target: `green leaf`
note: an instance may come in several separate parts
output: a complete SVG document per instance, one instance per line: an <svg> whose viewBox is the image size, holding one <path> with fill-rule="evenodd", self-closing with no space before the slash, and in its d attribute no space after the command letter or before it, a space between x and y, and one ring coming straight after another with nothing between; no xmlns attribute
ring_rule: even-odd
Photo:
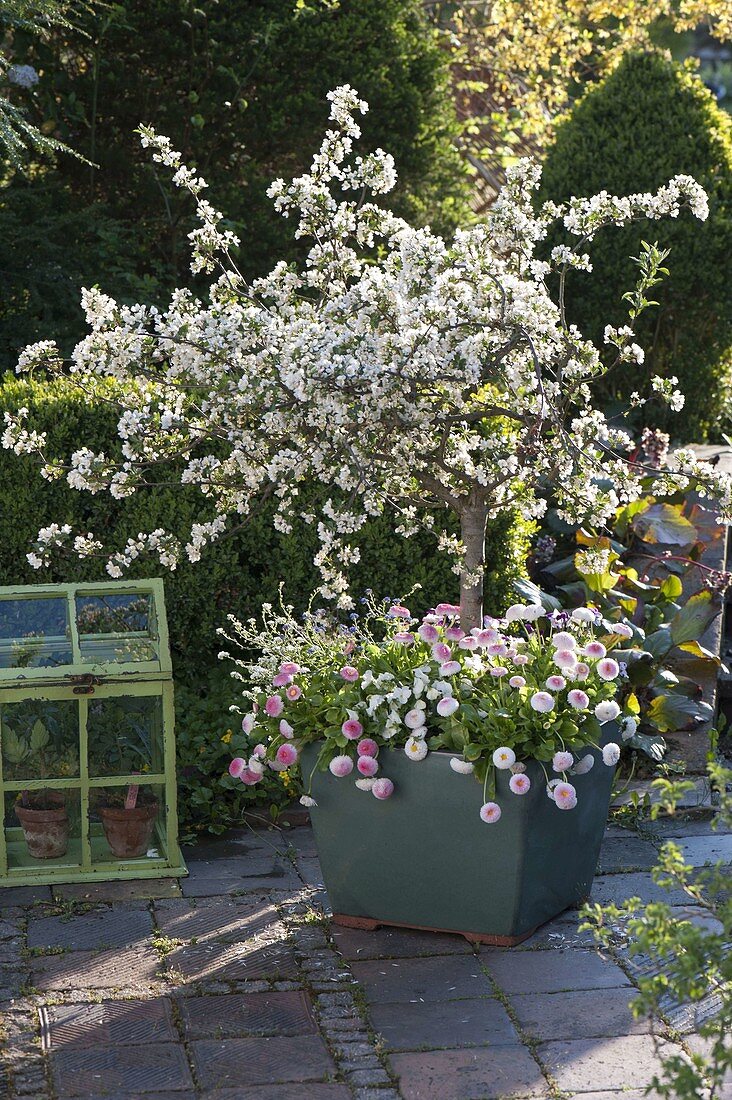
<svg viewBox="0 0 732 1100"><path fill-rule="evenodd" d="M662 760L667 748L666 740L661 735L648 735L635 732L629 739L624 739L623 744L642 752L652 759L658 762Z"/></svg>
<svg viewBox="0 0 732 1100"><path fill-rule="evenodd" d="M467 744L464 749L464 755L467 761L475 761L479 759L483 750L481 746L476 744Z"/></svg>
<svg viewBox="0 0 732 1100"><path fill-rule="evenodd" d="M666 694L654 698L647 707L645 714L645 719L652 724L662 733L691 730L701 723L712 720L713 714L711 706L705 702L692 699L676 694Z"/></svg>
<svg viewBox="0 0 732 1100"><path fill-rule="evenodd" d="M534 604L541 603L546 611L560 610L562 605L559 600L543 591L536 585L524 578L513 581L513 587L517 594L530 603Z"/></svg>
<svg viewBox="0 0 732 1100"><path fill-rule="evenodd" d="M681 581L678 576L671 574L665 579L661 585L661 591L664 597L669 600L676 600L682 594L683 586Z"/></svg>
<svg viewBox="0 0 732 1100"><path fill-rule="evenodd" d="M692 596L670 622L670 631L673 642L677 645L687 642L698 640L716 617L719 611L719 604L709 589L703 589Z"/></svg>
<svg viewBox="0 0 732 1100"><path fill-rule="evenodd" d="M674 642L670 629L667 627L663 627L647 636L645 642L645 646L655 659L659 659L663 657L673 648Z"/></svg>
<svg viewBox="0 0 732 1100"><path fill-rule="evenodd" d="M38 718L32 727L30 739L30 748L34 751L38 751L44 748L48 745L50 735L44 723Z"/></svg>
<svg viewBox="0 0 732 1100"><path fill-rule="evenodd" d="M633 531L646 543L685 546L695 542L698 534L696 527L685 518L682 512L682 506L664 503L653 505L635 517L632 522Z"/></svg>

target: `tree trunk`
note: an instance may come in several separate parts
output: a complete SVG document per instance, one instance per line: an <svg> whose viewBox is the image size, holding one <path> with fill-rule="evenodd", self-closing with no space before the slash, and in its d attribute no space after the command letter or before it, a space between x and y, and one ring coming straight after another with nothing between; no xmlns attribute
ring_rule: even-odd
<svg viewBox="0 0 732 1100"><path fill-rule="evenodd" d="M481 504L469 508L461 513L461 538L465 548L464 570L461 574L461 627L468 633L473 627L483 626L483 572L485 564L485 539L487 516L487 508ZM470 583L475 574L479 574L478 584Z"/></svg>

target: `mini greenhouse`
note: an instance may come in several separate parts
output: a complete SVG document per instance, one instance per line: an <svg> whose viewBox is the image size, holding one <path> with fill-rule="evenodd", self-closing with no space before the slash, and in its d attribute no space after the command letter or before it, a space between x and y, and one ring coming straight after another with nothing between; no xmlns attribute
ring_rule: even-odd
<svg viewBox="0 0 732 1100"><path fill-rule="evenodd" d="M177 839L173 686L162 580L144 581L0 588L0 786L4 810L0 841L0 881L1 885L74 882L185 874Z"/></svg>

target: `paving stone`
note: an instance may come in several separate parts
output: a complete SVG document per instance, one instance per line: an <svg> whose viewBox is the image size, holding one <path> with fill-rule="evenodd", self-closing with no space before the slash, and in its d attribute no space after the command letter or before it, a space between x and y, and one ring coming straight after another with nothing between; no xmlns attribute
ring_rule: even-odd
<svg viewBox="0 0 732 1100"><path fill-rule="evenodd" d="M136 1001L107 1001L100 1004L74 1004L41 1008L39 1012L42 1038L44 1049L92 1046L99 1044L130 1045L178 1040L178 1034L173 1023L170 1002L163 997Z"/></svg>
<svg viewBox="0 0 732 1100"><path fill-rule="evenodd" d="M267 895L260 895L252 898L201 898L196 906L186 899L161 901L155 905L156 919L161 931L168 936L183 940L243 940L268 929L283 939L286 935L286 931Z"/></svg>
<svg viewBox="0 0 732 1100"><path fill-rule="evenodd" d="M398 1078L399 1090L404 1100L508 1100L513 1097L545 1097L549 1095L547 1083L535 1061L523 1046L454 1050L393 1054L389 1059L393 1070Z"/></svg>
<svg viewBox="0 0 732 1100"><path fill-rule="evenodd" d="M116 1091L127 1096L134 1092L158 1098L162 1091L193 1090L193 1083L183 1047L172 1043L151 1043L139 1046L104 1046L91 1048L71 1047L59 1050L51 1055L51 1067L54 1084L59 1097L87 1097Z"/></svg>
<svg viewBox="0 0 732 1100"><path fill-rule="evenodd" d="M615 837L604 840L599 856L597 874L615 873L622 871L628 872L651 869L657 861L658 855L657 849L650 841L644 840L632 834L627 834L623 837Z"/></svg>
<svg viewBox="0 0 732 1100"><path fill-rule="evenodd" d="M392 928L383 928L370 931L340 927L334 924L331 931L333 939L340 953L347 959L370 959L467 954L472 953L472 947L464 937L445 933L434 933Z"/></svg>
<svg viewBox="0 0 732 1100"><path fill-rule="evenodd" d="M206 1100L351 1100L352 1093L345 1085L330 1083L311 1083L307 1087L307 1095L303 1091L302 1086L297 1084L286 1084L266 1086L259 1085L252 1088L247 1087L216 1089L202 1093ZM388 1094L380 1093L380 1100L392 1100Z"/></svg>
<svg viewBox="0 0 732 1100"><path fill-rule="evenodd" d="M677 842L682 851L685 861L695 867L699 867L720 862L727 864L732 864L732 834L701 836L680 838Z"/></svg>
<svg viewBox="0 0 732 1100"><path fill-rule="evenodd" d="M266 941L258 945L255 940L241 944L229 944L206 941L199 944L177 948L168 955L167 962L170 969L179 973L186 979L192 981L236 981L265 978L270 979L297 978L298 972L295 957L290 947L280 941Z"/></svg>
<svg viewBox="0 0 732 1100"><path fill-rule="evenodd" d="M193 1041L192 1046L197 1072L203 1088L220 1088L235 1084L239 1087L257 1085L270 1085L282 1082L300 1082L321 1080L333 1074L336 1068L320 1036L295 1036L284 1038L236 1038L223 1041L209 1040Z"/></svg>
<svg viewBox="0 0 732 1100"><path fill-rule="evenodd" d="M659 1095L654 1091L649 1093L644 1090L630 1090L624 1089L620 1090L597 1092L584 1092L577 1096L576 1100L651 1100Z"/></svg>
<svg viewBox="0 0 732 1100"><path fill-rule="evenodd" d="M558 951L516 952L486 948L481 950L481 960L504 992L509 994L554 993L564 990L601 989L626 986L630 984L622 970L615 964L601 957L595 951L572 949Z"/></svg>
<svg viewBox="0 0 732 1100"><path fill-rule="evenodd" d="M50 903L52 899L51 886L23 886L21 887L0 887L0 911L4 911L6 907L24 907L33 905L37 903Z"/></svg>
<svg viewBox="0 0 732 1100"><path fill-rule="evenodd" d="M76 950L85 950L129 946L149 941L153 928L151 915L144 910L115 910L97 913L75 914L70 917L46 917L28 920L28 944L29 948L58 946Z"/></svg>
<svg viewBox="0 0 732 1100"><path fill-rule="evenodd" d="M160 878L156 879L125 880L106 882L67 884L54 886L53 893L56 898L64 900L76 900L92 902L101 901L125 901L137 899L171 898L182 897L178 878Z"/></svg>
<svg viewBox="0 0 732 1100"><path fill-rule="evenodd" d="M519 1038L504 1007L499 1001L488 998L452 1001L447 1012L442 1002L429 1002L406 1004L372 1004L369 1009L369 1018L375 1032L382 1037L386 1049L394 1051L467 1047L479 1045L493 1046L502 1045L517 1045Z"/></svg>
<svg viewBox="0 0 732 1100"><path fill-rule="evenodd" d="M511 949L513 951L526 951L550 949L559 950L570 948L593 948L597 945L594 937L590 931L579 931L580 916L578 910L570 910L540 927L533 935Z"/></svg>
<svg viewBox="0 0 732 1100"><path fill-rule="evenodd" d="M9 967L18 968L24 965L21 954L21 937L20 933L16 933L16 938L10 941L0 942L0 970Z"/></svg>
<svg viewBox="0 0 732 1100"><path fill-rule="evenodd" d="M70 952L65 954L36 957L30 960L33 984L42 989L87 989L146 986L155 979L160 963L157 953L150 947L137 949L94 952Z"/></svg>
<svg viewBox="0 0 732 1100"><path fill-rule="evenodd" d="M283 860L279 860L273 855L264 859L257 857L255 861L244 858L199 861L191 865L189 876L182 883L182 894L187 897L204 897L251 891L299 889L302 885L291 865Z"/></svg>
<svg viewBox="0 0 732 1100"><path fill-rule="evenodd" d="M179 1091L169 1091L157 1092L153 1098L149 1092L144 1094L139 1092L131 1093L127 1091L111 1093L95 1094L93 1096L85 1095L84 1100L197 1100L198 1094L192 1091L187 1090Z"/></svg>
<svg viewBox="0 0 732 1100"><path fill-rule="evenodd" d="M632 988L614 989L605 989L556 993L512 995L511 1004L525 1033L538 1040L617 1036L648 1033L651 1023L645 1019L635 1020L629 1007L635 992Z"/></svg>
<svg viewBox="0 0 732 1100"><path fill-rule="evenodd" d="M0 919L0 941L10 940L18 938L20 935L20 925L10 920Z"/></svg>
<svg viewBox="0 0 732 1100"><path fill-rule="evenodd" d="M719 836L732 833L732 826L725 825L713 815L709 814L702 817L685 818L681 815L665 818L660 818L653 822L644 823L644 831L657 838L674 838L690 836L711 835Z"/></svg>
<svg viewBox="0 0 732 1100"><path fill-rule="evenodd" d="M302 879L309 886L315 889L320 889L324 888L324 882L320 863L317 858L307 857L297 857L297 868Z"/></svg>
<svg viewBox="0 0 732 1100"><path fill-rule="evenodd" d="M622 906L627 899L638 896L645 903L660 901L670 905L682 905L689 900L681 889L666 890L654 883L650 873L646 872L597 876L592 887L591 898L592 902L603 904L613 903Z"/></svg>
<svg viewBox="0 0 732 1100"><path fill-rule="evenodd" d="M652 1038L648 1036L627 1036L613 1038L569 1040L541 1044L538 1049L539 1056L548 1068L561 1090L582 1092L630 1088L642 1088L657 1074L661 1073L661 1060L655 1052Z"/></svg>
<svg viewBox="0 0 732 1100"><path fill-rule="evenodd" d="M317 858L318 852L312 828L308 827L294 827L281 831L276 844L283 852L293 848L300 856L307 858Z"/></svg>
<svg viewBox="0 0 732 1100"><path fill-rule="evenodd" d="M483 972L477 959L473 956L445 956L402 960L367 961L353 963L351 969L354 976L364 986L368 1000L372 1003L398 1002L403 1003L422 1000L441 1001L492 995L493 989L490 982Z"/></svg>
<svg viewBox="0 0 732 1100"><path fill-rule="evenodd" d="M248 829L234 829L227 832L224 837L214 838L201 837L195 844L182 846L182 853L187 864L204 861L247 858L251 859L273 855L284 847L279 843L277 830L269 832L254 832Z"/></svg>
<svg viewBox="0 0 732 1100"><path fill-rule="evenodd" d="M318 1033L309 999L303 991L288 991L192 997L181 998L178 1003L187 1039L198 1039L265 1034L284 1035L298 1035Z"/></svg>

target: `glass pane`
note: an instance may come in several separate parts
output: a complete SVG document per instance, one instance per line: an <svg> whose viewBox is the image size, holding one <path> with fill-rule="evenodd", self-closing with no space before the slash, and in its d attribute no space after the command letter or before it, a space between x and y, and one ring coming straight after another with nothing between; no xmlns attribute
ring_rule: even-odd
<svg viewBox="0 0 732 1100"><path fill-rule="evenodd" d="M76 700L49 701L38 699L28 699L17 703L1 703L0 708L0 742L2 749L3 773L5 781L32 780L50 778L75 778L79 776L79 708Z"/></svg>
<svg viewBox="0 0 732 1100"><path fill-rule="evenodd" d="M148 772L163 773L162 728L162 700L159 696L138 698L118 697L110 699L89 699L88 724L89 775L93 777L139 774Z"/></svg>
<svg viewBox="0 0 732 1100"><path fill-rule="evenodd" d="M90 791L90 835L93 864L135 860L165 860L165 800L163 786L135 785L95 788Z"/></svg>
<svg viewBox="0 0 732 1100"><path fill-rule="evenodd" d="M158 642L152 598L149 593L127 593L115 595L85 595L76 597L76 613L82 660L86 662L135 662L156 660L158 656Z"/></svg>
<svg viewBox="0 0 732 1100"><path fill-rule="evenodd" d="M74 663L68 621L68 606L65 598L12 598L0 601L0 667L13 668L50 667Z"/></svg>
<svg viewBox="0 0 732 1100"><path fill-rule="evenodd" d="M49 867L78 867L81 863L80 816L80 794L78 790L56 790L50 788L16 793L7 792L5 798L5 825L9 874L28 868L39 870Z"/></svg>

